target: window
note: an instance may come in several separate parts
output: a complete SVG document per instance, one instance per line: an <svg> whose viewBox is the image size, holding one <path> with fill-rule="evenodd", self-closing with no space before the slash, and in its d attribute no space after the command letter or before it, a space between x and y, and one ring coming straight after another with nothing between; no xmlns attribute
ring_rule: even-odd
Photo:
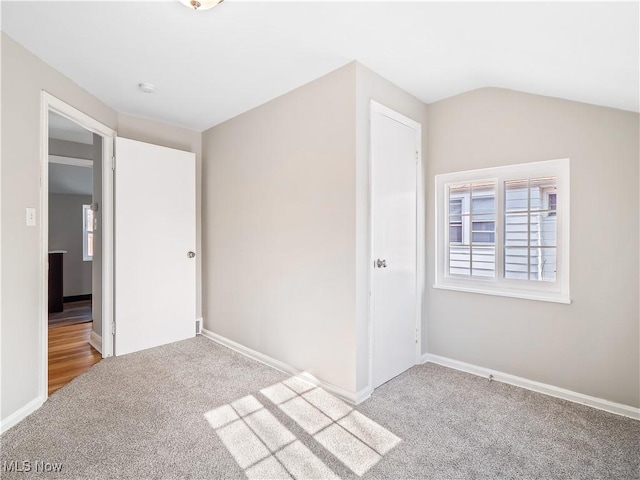
<svg viewBox="0 0 640 480"><path fill-rule="evenodd" d="M556 185L557 177L542 178L510 181L505 182L505 206L504 223L505 227L504 244L504 274L506 278L541 281L555 281L557 269L556 261L557 239L557 219L555 215L556 205L551 211L549 199L551 195L557 200Z"/></svg>
<svg viewBox="0 0 640 480"><path fill-rule="evenodd" d="M93 254L93 250L94 242L93 244L94 228L94 218L93 211L90 205L83 205L83 261L92 261Z"/></svg>
<svg viewBox="0 0 640 480"><path fill-rule="evenodd" d="M552 192L547 192L546 197L547 203L547 207L549 211L548 215L551 216L555 216L556 214L557 202L557 194L555 191L555 186Z"/></svg>
<svg viewBox="0 0 640 480"><path fill-rule="evenodd" d="M450 262L448 272L452 275L493 277L495 273L495 182L477 182L475 183L457 184L448 186L449 217L449 233L448 246Z"/></svg>
<svg viewBox="0 0 640 480"><path fill-rule="evenodd" d="M449 210L450 217L449 218L449 235L450 241L458 244L462 244L462 237L463 239L462 230L462 204L463 198L450 198L449 205L450 205Z"/></svg>
<svg viewBox="0 0 640 480"><path fill-rule="evenodd" d="M569 159L564 159L440 175L436 176L436 235L436 288L441 288L550 301L569 303Z"/></svg>

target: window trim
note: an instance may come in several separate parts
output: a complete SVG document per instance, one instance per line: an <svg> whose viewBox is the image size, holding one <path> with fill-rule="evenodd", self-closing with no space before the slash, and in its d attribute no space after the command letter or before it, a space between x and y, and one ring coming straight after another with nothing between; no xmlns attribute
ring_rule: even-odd
<svg viewBox="0 0 640 480"><path fill-rule="evenodd" d="M559 159L435 175L435 278L433 288L568 304L571 303L569 285L570 273L570 159ZM539 178L554 175L557 179L557 194L556 217L557 221L556 256L556 282L509 279L504 277L504 185L505 181ZM496 224L495 237L495 277L461 277L448 275L448 229L449 207L446 196L449 185L454 184L479 182L480 181L495 181L495 218Z"/></svg>
<svg viewBox="0 0 640 480"><path fill-rule="evenodd" d="M83 216L83 229L82 233L83 237L83 261L93 261L93 256L88 256L88 234L93 232L88 232L87 221L87 211L92 210L91 205L83 204L82 214Z"/></svg>

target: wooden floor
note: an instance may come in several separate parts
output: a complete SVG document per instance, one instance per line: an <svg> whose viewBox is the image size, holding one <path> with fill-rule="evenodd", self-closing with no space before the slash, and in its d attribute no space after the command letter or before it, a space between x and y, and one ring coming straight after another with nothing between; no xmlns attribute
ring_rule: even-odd
<svg viewBox="0 0 640 480"><path fill-rule="evenodd" d="M73 325L50 328L48 334L48 391L49 395L63 386L101 360L101 354L88 344L92 327L92 322Z"/></svg>
<svg viewBox="0 0 640 480"><path fill-rule="evenodd" d="M48 320L49 328L88 322L92 322L92 303L90 299L85 301L65 302L63 306L64 310L61 312L49 313Z"/></svg>

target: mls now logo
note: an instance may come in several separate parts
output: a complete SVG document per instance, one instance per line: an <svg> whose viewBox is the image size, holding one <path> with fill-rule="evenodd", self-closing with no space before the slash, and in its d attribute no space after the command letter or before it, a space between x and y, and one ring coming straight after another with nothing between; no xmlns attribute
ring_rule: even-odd
<svg viewBox="0 0 640 480"><path fill-rule="evenodd" d="M56 463L40 461L3 461L1 471L4 472L14 472L18 473L37 472L50 473L62 471L63 463Z"/></svg>

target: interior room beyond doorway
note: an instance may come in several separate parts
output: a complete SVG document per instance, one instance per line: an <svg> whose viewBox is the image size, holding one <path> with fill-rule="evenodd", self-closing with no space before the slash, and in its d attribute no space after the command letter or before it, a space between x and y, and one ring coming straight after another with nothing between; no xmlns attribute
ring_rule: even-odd
<svg viewBox="0 0 640 480"><path fill-rule="evenodd" d="M100 291L95 289L96 275L100 275L101 269L99 218L102 146L102 138L68 119L53 112L49 112L48 239L48 394L52 393L101 360L101 353L91 344L92 332L100 336L99 312Z"/></svg>

